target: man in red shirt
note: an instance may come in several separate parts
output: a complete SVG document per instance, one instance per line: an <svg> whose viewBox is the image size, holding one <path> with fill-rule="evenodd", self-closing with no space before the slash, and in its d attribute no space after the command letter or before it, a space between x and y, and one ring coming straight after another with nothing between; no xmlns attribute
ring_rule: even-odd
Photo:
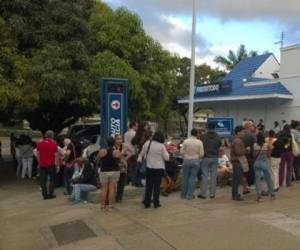
<svg viewBox="0 0 300 250"><path fill-rule="evenodd" d="M45 138L40 142L37 145L37 158L39 166L40 172L40 183L42 191L43 198L46 199L51 199L57 197L54 195L55 179L55 168L58 164L58 148L56 143L53 139L54 135L53 131L47 131L45 134ZM47 183L49 177L49 190L47 187Z"/></svg>

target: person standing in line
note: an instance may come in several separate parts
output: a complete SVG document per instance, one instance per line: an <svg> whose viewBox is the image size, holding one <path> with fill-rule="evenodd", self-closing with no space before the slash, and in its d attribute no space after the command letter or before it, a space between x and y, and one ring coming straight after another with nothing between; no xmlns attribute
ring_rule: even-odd
<svg viewBox="0 0 300 250"><path fill-rule="evenodd" d="M76 156L76 151L74 143L68 138L65 138L64 141L64 168L63 172L64 180L65 191L64 194L67 195L71 195L72 191L71 181L74 171L74 167Z"/></svg>
<svg viewBox="0 0 300 250"><path fill-rule="evenodd" d="M267 143L270 145L271 149L271 155L270 160L271 168L272 180L274 188L274 192L278 192L279 190L279 171L280 159L281 155L283 152L283 146L280 141L275 138L275 132L272 130L269 131L269 136L267 139Z"/></svg>
<svg viewBox="0 0 300 250"><path fill-rule="evenodd" d="M265 128L264 123L262 119L260 119L258 125L257 124L257 129L261 132L263 132Z"/></svg>
<svg viewBox="0 0 300 250"><path fill-rule="evenodd" d="M15 138L14 141L14 156L17 164L16 173L16 178L20 178L21 177L22 169L22 161L20 155L20 148L19 148L21 144L21 143L20 139Z"/></svg>
<svg viewBox="0 0 300 250"><path fill-rule="evenodd" d="M120 134L116 134L115 137L115 142L114 147L121 152L121 155L119 161L120 176L119 180L117 184L116 201L117 202L122 202L123 198L124 189L127 181L127 157L132 153L131 148L128 147L128 144L123 143L122 137Z"/></svg>
<svg viewBox="0 0 300 250"><path fill-rule="evenodd" d="M200 161L204 155L203 142L197 138L198 132L196 129L191 129L191 137L185 140L184 141L180 150L183 157L183 177L181 191L181 198L190 200L194 199L194 192L197 175L200 167Z"/></svg>
<svg viewBox="0 0 300 250"><path fill-rule="evenodd" d="M137 127L137 123L135 122L131 122L129 125L129 129L124 135L124 144L129 148L131 153L128 155L127 156L128 160L127 161L127 167L128 165L127 172L127 177L128 177L127 181L129 184L129 181L133 183L133 180L135 175L134 173L137 166L137 161L135 149L134 144L133 146L132 141L136 134Z"/></svg>
<svg viewBox="0 0 300 250"><path fill-rule="evenodd" d="M59 166L59 162L58 149L56 142L54 140L54 132L50 130L45 133L45 137L42 141L37 144L37 159L40 171L40 183L42 191L42 195L44 199L51 199L57 197L54 195L55 181L55 170L56 172L55 166ZM49 178L49 187L46 186Z"/></svg>
<svg viewBox="0 0 300 250"><path fill-rule="evenodd" d="M290 187L292 184L293 165L294 157L292 151L292 140L291 129L290 125L286 124L283 129L281 133L279 135L278 140L282 141L283 145L283 152L281 156L280 168L279 173L279 185L282 186L284 185L284 180L287 187Z"/></svg>
<svg viewBox="0 0 300 250"><path fill-rule="evenodd" d="M32 176L32 175L33 155L33 147L31 139L27 136L22 136L21 140L21 144L19 147L19 155L21 159L22 163L22 173L21 178L24 179L27 173L27 177L30 179Z"/></svg>
<svg viewBox="0 0 300 250"><path fill-rule="evenodd" d="M255 177L253 165L253 150L254 144L256 141L256 135L255 133L256 129L253 123L254 122L249 121L245 124L244 128L243 135L242 139L246 148L248 149L246 155L248 163L249 169L248 173L244 173L244 181L246 182L245 178L246 180L247 178L248 185L250 186L254 185L254 181ZM242 185L244 186L243 194L246 194L250 192L247 186L246 185Z"/></svg>
<svg viewBox="0 0 300 250"><path fill-rule="evenodd" d="M120 174L119 162L120 160L121 154L120 150L114 147L115 141L113 137L107 137L107 147L99 150L97 158L99 158L101 162L100 165L99 174L101 185L101 192L100 197L101 209L110 211L114 208L114 204L116 195L116 187L118 180L119 182Z"/></svg>
<svg viewBox="0 0 300 250"><path fill-rule="evenodd" d="M281 128L278 122L279 121L275 121L274 123L274 127L273 130L275 133L275 135L278 135L281 130Z"/></svg>
<svg viewBox="0 0 300 250"><path fill-rule="evenodd" d="M146 162L146 180L145 195L143 203L145 208L150 208L151 204L151 201L153 201L154 208L157 208L161 206L159 198L160 194L160 187L162 176L164 176L165 168L165 161L169 161L169 155L166 148L164 144L165 140L164 135L158 131L153 136L152 140L148 140L143 146L140 154L138 160L141 163L144 158Z"/></svg>
<svg viewBox="0 0 300 250"><path fill-rule="evenodd" d="M201 187L200 193L197 198L206 199L207 193L207 189L209 189L209 195L211 199L215 198L216 189L217 183L217 173L218 167L219 151L222 144L221 139L215 131L215 125L212 123L208 123L208 131L204 135L202 140L204 149L204 157L201 164L202 174L202 179L200 187Z"/></svg>
<svg viewBox="0 0 300 250"><path fill-rule="evenodd" d="M246 148L242 139L243 131L243 127L238 125L235 129L235 136L231 144L231 160L233 167L233 171L232 192L232 199L236 201L243 201L243 199L239 193L239 185L241 184L243 172L242 163L241 159L246 157L246 152L247 152Z"/></svg>
<svg viewBox="0 0 300 250"><path fill-rule="evenodd" d="M274 193L273 184L271 176L270 165L271 148L270 144L266 141L264 135L260 132L257 136L257 141L254 146L254 158L255 160L254 165L255 177L256 191L257 201L259 202L261 198L260 186L261 178L261 173L263 173L263 176L267 184L268 188L268 193L272 199L273 198L275 197Z"/></svg>
<svg viewBox="0 0 300 250"><path fill-rule="evenodd" d="M138 128L134 137L132 140L132 144L134 145L136 153L136 157L137 159L141 151L145 142L148 140L150 130L148 122L141 122L138 124ZM136 166L134 173L133 180L133 185L137 187L143 187L142 180L143 174L141 173L145 170L141 168L143 167L141 163L138 163Z"/></svg>
<svg viewBox="0 0 300 250"><path fill-rule="evenodd" d="M299 121L292 121L291 124L291 133L294 139L298 146L299 149L300 147L300 136L299 127L300 125ZM296 156L294 156L294 162L293 164L295 176L296 181L299 181L300 179L300 155Z"/></svg>

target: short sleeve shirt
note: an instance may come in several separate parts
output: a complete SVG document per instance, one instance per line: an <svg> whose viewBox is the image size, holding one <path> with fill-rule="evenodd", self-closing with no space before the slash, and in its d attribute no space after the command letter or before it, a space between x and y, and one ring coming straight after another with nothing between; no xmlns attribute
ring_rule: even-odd
<svg viewBox="0 0 300 250"><path fill-rule="evenodd" d="M37 144L37 150L39 154L39 158L40 162L39 163L39 167L43 168L50 167L55 165L55 155L57 151L58 153L58 148L56 143L54 140L50 139L46 139Z"/></svg>

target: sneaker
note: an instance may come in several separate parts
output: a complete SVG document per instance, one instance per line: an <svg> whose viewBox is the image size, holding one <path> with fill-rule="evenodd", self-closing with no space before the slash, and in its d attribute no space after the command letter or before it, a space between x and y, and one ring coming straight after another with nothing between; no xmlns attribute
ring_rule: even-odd
<svg viewBox="0 0 300 250"><path fill-rule="evenodd" d="M56 198L56 195L48 195L48 199L52 199Z"/></svg>
<svg viewBox="0 0 300 250"><path fill-rule="evenodd" d="M211 196L210 195L210 199L214 199L215 197L215 195Z"/></svg>
<svg viewBox="0 0 300 250"><path fill-rule="evenodd" d="M197 197L201 199L206 199L206 197L200 194L197 196Z"/></svg>

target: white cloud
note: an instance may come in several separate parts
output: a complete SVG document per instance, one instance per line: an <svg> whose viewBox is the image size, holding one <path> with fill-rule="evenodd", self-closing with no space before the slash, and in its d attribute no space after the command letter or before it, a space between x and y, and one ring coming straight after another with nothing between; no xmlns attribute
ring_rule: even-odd
<svg viewBox="0 0 300 250"><path fill-rule="evenodd" d="M138 13L142 18L146 32L161 43L164 48L181 56L190 57L191 31L191 26L181 21L178 15L186 15L191 16L192 0L106 0L110 5L119 6L123 5L129 9ZM211 15L224 22L235 20L238 21L260 20L279 23L282 30L286 31L286 43L292 43L299 42L300 38L299 25L300 27L300 18L298 18L300 11L300 0L196 0L198 16ZM218 67L214 60L217 55L227 56L229 49L236 50L239 45L237 44L213 45L208 43L206 39L197 35L197 50L196 63L206 63L214 67Z"/></svg>

